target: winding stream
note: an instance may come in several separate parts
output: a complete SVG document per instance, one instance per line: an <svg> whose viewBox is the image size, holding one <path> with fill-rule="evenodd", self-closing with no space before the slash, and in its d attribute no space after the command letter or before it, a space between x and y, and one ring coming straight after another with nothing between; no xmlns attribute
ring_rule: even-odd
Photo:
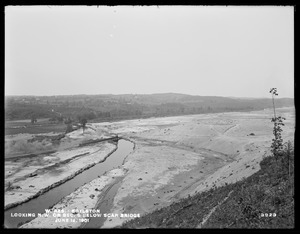
<svg viewBox="0 0 300 234"><path fill-rule="evenodd" d="M122 139L118 141L118 146L117 150L108 157L107 157L105 161L94 166L84 171L73 178L43 194L38 197L20 205L12 208L5 211L5 226L9 228L17 228L19 223L29 221L37 217L37 213L44 213L46 209L53 206L63 198L74 191L79 187L102 175L106 172L118 167L118 166L122 165L127 155L133 150L134 144L129 141ZM11 217L13 213L35 213L35 217Z"/></svg>

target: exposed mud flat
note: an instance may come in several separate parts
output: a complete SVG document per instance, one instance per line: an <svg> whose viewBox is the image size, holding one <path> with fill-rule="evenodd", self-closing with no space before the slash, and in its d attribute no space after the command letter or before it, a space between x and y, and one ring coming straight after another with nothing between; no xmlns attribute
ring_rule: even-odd
<svg viewBox="0 0 300 234"><path fill-rule="evenodd" d="M168 145L150 143L137 141L137 146L133 154L128 157L123 167L128 171L122 182L118 191L114 199L114 207L110 212L118 216L105 221L103 228L109 228L121 224L126 218L123 214L141 215L154 209L167 205L176 200L176 194L181 191L186 189L189 185L197 180L208 171L214 171L226 162L222 159L222 155L217 155L221 157L214 157L209 155L207 151L197 152L193 152ZM215 163L210 163L211 167L205 167L211 160ZM202 173L197 169L202 168Z"/></svg>
<svg viewBox="0 0 300 234"><path fill-rule="evenodd" d="M165 206L183 197L215 187L235 182L251 175L260 169L259 163L265 155L269 155L271 142L273 137L272 109L245 113L226 113L162 118L142 120L132 120L127 122L119 123L119 127L123 130L120 133L135 140L138 148L128 157L124 166L128 171L114 199L114 206L110 212L118 214L122 213L143 214L150 212L155 209ZM294 131L295 121L293 108L280 109L282 116L286 118L285 124L282 135L284 141L294 140ZM103 228L110 228L120 225L131 217L122 218L118 216L105 221ZM145 131L135 132L135 124L140 128L150 126ZM118 127L115 126L114 132L118 134Z"/></svg>
<svg viewBox="0 0 300 234"><path fill-rule="evenodd" d="M135 142L135 150L128 155L123 165L119 168L124 174L116 193L110 211L115 216L105 220L102 228L109 228L117 226L130 219L136 214L142 215L156 209L167 205L183 197L209 189L213 187L235 182L254 173L259 170L259 163L263 157L269 154L270 147L273 136L272 110L264 110L264 111L210 114L146 119L122 121L113 123L100 123L90 124L91 129L95 132L101 132L106 134L113 133ZM294 108L282 108L277 111L286 119L282 134L284 141L294 140L294 131L295 123ZM86 185L85 189L79 188L80 193L75 192L66 199L59 202L58 207L71 203L77 203L79 194L84 200L89 200L90 191L87 187L92 185ZM47 219L32 220L31 227L47 227L54 222ZM59 226L51 225L55 227L84 227L73 224L60 223ZM100 177L100 181L105 180L105 186L110 186L116 181L104 179ZM99 189L99 198L104 195L105 190ZM121 217L121 214L132 214L132 217ZM84 208L84 204L78 203L78 208ZM98 179L96 179L93 183L97 184ZM24 225L21 227L30 227Z"/></svg>
<svg viewBox="0 0 300 234"><path fill-rule="evenodd" d="M98 143L92 146L78 147L72 142L72 148L61 150L47 155L38 155L34 157L22 157L5 161L5 209L12 207L27 201L74 177L76 175L102 161L113 152L117 149L116 145L111 143L105 142ZM76 139L86 136L85 140L91 139L91 135L88 131L83 134L81 129L71 133L71 137ZM92 138L99 137L99 135L94 134ZM68 136L65 140L69 140Z"/></svg>
<svg viewBox="0 0 300 234"><path fill-rule="evenodd" d="M120 177L124 176L126 170L120 169L114 169L99 178L95 179L88 183L82 186L75 191L64 198L47 212L40 217L36 218L30 222L23 225L19 228L78 228L85 224L85 220L90 218L90 216L101 214L95 209L97 205L99 198L108 185L116 181ZM93 210L94 208L95 212L84 212L87 210Z"/></svg>
<svg viewBox="0 0 300 234"><path fill-rule="evenodd" d="M83 171L89 168L102 161L111 153L116 150L116 146L112 144L108 143L103 143L98 146L94 146L94 150L91 148L86 147L86 154L82 154L82 149L80 149L78 153L77 150L72 150L73 154L72 161L66 164L64 163L60 163L37 170L33 173L28 176L24 176L21 180L18 176L18 180L12 182L13 189L5 191L5 209L12 207L36 197L45 192L58 185L63 183ZM90 150L95 151L90 153ZM29 171L25 170L26 174Z"/></svg>

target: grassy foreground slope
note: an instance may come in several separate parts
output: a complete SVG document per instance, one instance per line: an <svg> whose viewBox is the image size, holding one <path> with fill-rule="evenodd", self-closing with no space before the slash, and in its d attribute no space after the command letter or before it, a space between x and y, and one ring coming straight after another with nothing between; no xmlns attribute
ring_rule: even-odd
<svg viewBox="0 0 300 234"><path fill-rule="evenodd" d="M260 164L261 170L249 177L236 183L213 189L182 199L178 202L127 222L122 224L121 228L294 228L294 151L285 149L280 158L276 161L274 157L270 156L263 159Z"/></svg>

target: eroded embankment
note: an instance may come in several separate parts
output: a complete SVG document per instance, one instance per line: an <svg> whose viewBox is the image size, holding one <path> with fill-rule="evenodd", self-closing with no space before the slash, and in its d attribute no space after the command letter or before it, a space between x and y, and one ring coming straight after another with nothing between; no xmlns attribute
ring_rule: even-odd
<svg viewBox="0 0 300 234"><path fill-rule="evenodd" d="M75 149L71 151L72 155L69 159L65 159L70 162L60 164L60 163L55 166L48 168L48 170L40 169L40 171L35 171L34 176L26 176L22 178L18 178L16 182L15 180L11 185L13 189L8 189L5 194L5 210L18 205L36 197L37 197L55 187L71 179L82 172L92 167L98 163L102 162L113 153L117 149L116 145L110 143L106 143L93 146L97 148L92 153L88 153L93 149L86 148L87 154L81 154L81 157L77 157L79 152Z"/></svg>
<svg viewBox="0 0 300 234"><path fill-rule="evenodd" d="M27 213L44 213L46 208L51 207L64 197L69 194L77 188L86 183L102 175L106 172L112 169L117 167L122 164L125 156L132 150L133 144L124 140L120 140L118 149L111 155L107 154L104 161L93 166L87 170L85 170L81 173L57 187L53 188L40 196L14 208L7 210L5 214L7 225L11 227L15 227L21 222L26 222L31 220L34 218L11 218L11 213L16 213L20 212Z"/></svg>
<svg viewBox="0 0 300 234"><path fill-rule="evenodd" d="M45 213L44 212L44 217L39 217L26 224L22 225L21 228L76 228L83 227L85 223L89 221L93 217L98 220L103 215L102 211L97 212L97 206L101 197L103 193L108 190L109 185L119 180L126 172L124 169L114 169L103 175L99 178L95 179L90 182L79 188L75 191L64 198ZM88 211L90 212L84 212L84 210ZM57 211L61 213L55 212Z"/></svg>

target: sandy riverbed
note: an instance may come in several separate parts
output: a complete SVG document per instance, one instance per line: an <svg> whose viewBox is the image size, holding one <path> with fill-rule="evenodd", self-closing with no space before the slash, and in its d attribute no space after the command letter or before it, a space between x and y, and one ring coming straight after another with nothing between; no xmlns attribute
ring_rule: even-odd
<svg viewBox="0 0 300 234"><path fill-rule="evenodd" d="M41 216L36 218L30 222L25 224L20 227L23 228L79 228L80 226L85 224L85 220L90 219L90 216L102 214L97 209L93 209L98 205L98 199L108 186L109 184L113 183L120 177L124 176L126 171L123 169L113 169L102 176L80 187L72 193L64 198L54 206L46 213ZM85 212L87 211L94 211L92 212Z"/></svg>
<svg viewBox="0 0 300 234"><path fill-rule="evenodd" d="M258 171L260 162L264 156L269 155L270 146L273 136L272 130L273 126L270 120L272 116L272 110L243 113L228 113L162 118L143 120L133 120L126 123L120 123L123 135L136 141L138 146L127 160L124 166L128 171L114 199L114 206L110 212L119 214L129 212L143 214L164 206L183 197L209 189L214 186L219 186L229 183L233 183ZM286 119L282 136L285 141L294 140L294 110L287 108L279 111ZM104 223L103 227L108 228L120 225L130 218L123 218L119 216L108 220ZM134 125L140 128L149 126L149 130L141 131L135 131ZM118 133L116 125L115 133ZM127 132L123 129L127 127Z"/></svg>
<svg viewBox="0 0 300 234"><path fill-rule="evenodd" d="M264 156L269 155L269 149L272 139L272 110L266 110L244 113L226 113L156 118L122 121L114 123L105 123L91 124L94 130L117 134L133 141L136 145L135 149L126 159L120 170L127 171L115 196L112 208L110 212L117 215L105 221L103 227L108 228L120 225L129 218L121 218L120 213L144 214L153 210L167 205L183 197L221 185L234 182L250 175L259 170L259 163ZM293 108L283 108L277 111L286 118L282 136L285 141L294 140L295 117ZM70 198L74 204L80 205L81 199L74 192ZM43 219L37 227L48 226L54 220ZM89 201L89 193L81 193ZM34 222L33 222L30 227L35 227Z"/></svg>
<svg viewBox="0 0 300 234"><path fill-rule="evenodd" d="M57 152L33 157L21 157L17 159L5 161L5 209L20 204L33 198L73 177L88 168L102 161L110 154L116 150L116 145L106 142L101 142L91 146L77 147L78 142L81 143L78 139L94 139L95 137L99 137L99 134L90 134L89 130L82 134L82 130L78 130L71 133L64 138L67 144L62 144L63 149ZM75 138L75 142L71 140Z"/></svg>

